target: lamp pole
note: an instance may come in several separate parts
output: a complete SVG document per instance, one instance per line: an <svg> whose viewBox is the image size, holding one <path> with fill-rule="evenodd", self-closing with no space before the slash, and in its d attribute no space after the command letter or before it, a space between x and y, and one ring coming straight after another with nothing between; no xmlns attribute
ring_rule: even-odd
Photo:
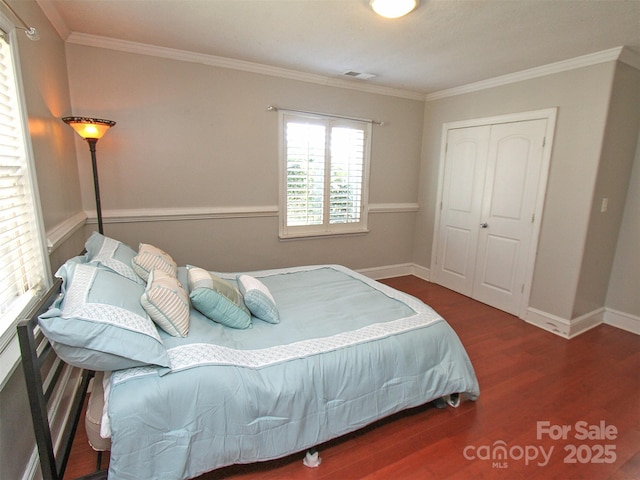
<svg viewBox="0 0 640 480"><path fill-rule="evenodd" d="M104 234L103 227L101 205L99 187L97 166L96 153L96 146L98 139L96 138L87 138L86 141L88 142L91 155L93 174L94 187L96 206L97 212L98 230L100 234Z"/></svg>

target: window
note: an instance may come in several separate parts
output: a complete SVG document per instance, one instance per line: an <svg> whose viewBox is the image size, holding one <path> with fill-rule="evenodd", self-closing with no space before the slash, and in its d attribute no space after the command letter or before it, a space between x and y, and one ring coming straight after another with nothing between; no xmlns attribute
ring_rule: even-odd
<svg viewBox="0 0 640 480"><path fill-rule="evenodd" d="M0 97L0 353L15 337L15 324L22 313L48 284L48 271L39 214L34 169L27 153L30 149L25 136L26 125L21 108L22 104L18 79L19 73L14 55L15 51L7 41L14 41L14 34L8 35L0 31Z"/></svg>
<svg viewBox="0 0 640 480"><path fill-rule="evenodd" d="M281 137L282 147L281 172L281 214L280 236L284 238L367 232L367 189L371 122L351 120L310 114L300 114L281 111Z"/></svg>

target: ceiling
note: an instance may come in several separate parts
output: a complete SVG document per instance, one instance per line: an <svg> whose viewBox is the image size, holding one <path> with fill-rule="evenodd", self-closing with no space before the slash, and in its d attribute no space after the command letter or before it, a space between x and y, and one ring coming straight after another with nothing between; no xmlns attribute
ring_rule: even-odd
<svg viewBox="0 0 640 480"><path fill-rule="evenodd" d="M404 18L392 20L377 17L368 6L368 0L37 0L45 13L65 39L74 34L86 34L248 62L331 78L348 78L341 75L348 70L377 75L369 80L349 79L349 81L427 94L623 46L640 56L640 0L422 0L418 9Z"/></svg>

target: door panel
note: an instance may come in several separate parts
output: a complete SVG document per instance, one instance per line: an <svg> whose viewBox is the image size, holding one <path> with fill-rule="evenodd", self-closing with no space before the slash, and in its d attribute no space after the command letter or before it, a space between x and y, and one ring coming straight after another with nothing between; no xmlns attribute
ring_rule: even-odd
<svg viewBox="0 0 640 480"><path fill-rule="evenodd" d="M515 241L511 239L488 234L487 237L486 247L483 252L484 258L480 260L482 265L487 265L490 267L476 273L481 276L479 284L484 288L488 288L503 293L510 294L516 273L514 267L516 264L518 256L519 242Z"/></svg>
<svg viewBox="0 0 640 480"><path fill-rule="evenodd" d="M480 223L486 224L486 228L480 228L472 297L513 314L518 314L523 293L525 269L531 238L538 186L543 156L543 143L547 120L532 120L504 124L492 125L489 146L486 179L483 195Z"/></svg>
<svg viewBox="0 0 640 480"><path fill-rule="evenodd" d="M437 283L467 295L471 296L478 240L478 227L486 167L490 125L460 129L453 129L448 132L445 159L445 168L443 180L443 196L441 202L441 210L438 245L433 277Z"/></svg>
<svg viewBox="0 0 640 480"><path fill-rule="evenodd" d="M470 240L470 229L458 228L450 226L447 228L444 245L445 246L442 268L448 275L457 276L462 282L467 274L467 266L469 262Z"/></svg>
<svg viewBox="0 0 640 480"><path fill-rule="evenodd" d="M505 219L519 220L523 206L527 175L528 153L531 147L529 139L518 137L511 137L506 139L502 139L497 147L493 177L491 203L490 208L492 217L501 217Z"/></svg>

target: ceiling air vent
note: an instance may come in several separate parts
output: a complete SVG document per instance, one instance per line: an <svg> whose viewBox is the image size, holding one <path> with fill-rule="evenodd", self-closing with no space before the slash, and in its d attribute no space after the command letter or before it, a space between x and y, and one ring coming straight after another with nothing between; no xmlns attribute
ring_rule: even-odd
<svg viewBox="0 0 640 480"><path fill-rule="evenodd" d="M342 75L353 78L355 78L363 80L367 80L375 77L377 75L367 73L352 71L347 71L342 73Z"/></svg>

